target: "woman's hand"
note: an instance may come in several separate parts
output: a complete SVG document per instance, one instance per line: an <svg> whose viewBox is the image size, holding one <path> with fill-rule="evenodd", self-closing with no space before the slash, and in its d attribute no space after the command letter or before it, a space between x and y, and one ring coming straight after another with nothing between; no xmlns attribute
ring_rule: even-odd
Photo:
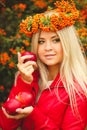
<svg viewBox="0 0 87 130"><path fill-rule="evenodd" d="M19 114L12 116L14 115L9 115L3 107L2 108L2 109L4 113L7 118L16 119L18 120L19 119L27 117L33 110L33 107L31 106L27 107L22 109L22 108L15 109L17 110L15 111Z"/></svg>
<svg viewBox="0 0 87 130"><path fill-rule="evenodd" d="M32 72L33 73L36 68L37 70L37 65L35 61L28 61L24 63L24 60L28 58L29 58L33 57L31 55L21 56L20 52L19 54L18 52L18 62L17 66L19 71L21 75L23 80L29 83L31 83L33 80Z"/></svg>

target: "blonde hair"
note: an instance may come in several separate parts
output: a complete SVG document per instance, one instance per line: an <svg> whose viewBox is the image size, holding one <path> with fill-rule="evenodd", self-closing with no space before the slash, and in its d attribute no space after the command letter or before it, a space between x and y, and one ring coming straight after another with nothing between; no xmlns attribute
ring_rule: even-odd
<svg viewBox="0 0 87 130"><path fill-rule="evenodd" d="M78 37L75 29L74 26L69 26L57 32L58 36L59 35L63 49L63 60L61 64L60 71L60 76L62 81L64 85L64 87L68 94L70 99L71 107L74 109L72 110L76 109L76 94L78 94L81 98L81 96L83 93L86 97L87 95L87 67L85 59L83 53L82 53L80 45L81 43ZM41 83L44 88L45 88L48 78L48 72L46 66L40 61L37 52L38 42L39 34L40 36L39 32L35 34L34 34L32 38L32 51L37 54L38 60L38 64L41 76Z"/></svg>
<svg viewBox="0 0 87 130"><path fill-rule="evenodd" d="M39 82L41 85L40 84L40 89L41 91L45 88L48 81L48 71L44 63L41 62L39 58L37 53L38 45L38 41L40 33L40 29L39 32L38 32L34 34L33 34L31 43L32 47L31 45L31 51L35 53L37 57L37 62L40 74L40 78Z"/></svg>
<svg viewBox="0 0 87 130"><path fill-rule="evenodd" d="M63 82L65 88L68 93L70 100L71 105L74 110L76 103L76 97L75 97L77 93L81 98L81 94L84 94L87 98L87 66L86 61L80 47L81 43L74 27L75 26L70 26L68 27L63 29L59 31L58 30L58 34L60 38L63 49L64 54L63 59L63 61L61 65L60 72L61 78Z"/></svg>

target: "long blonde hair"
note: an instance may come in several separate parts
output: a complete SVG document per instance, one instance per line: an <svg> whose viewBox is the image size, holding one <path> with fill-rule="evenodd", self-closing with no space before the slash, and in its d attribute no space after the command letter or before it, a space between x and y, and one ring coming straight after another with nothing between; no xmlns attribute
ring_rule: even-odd
<svg viewBox="0 0 87 130"><path fill-rule="evenodd" d="M74 109L74 108L76 104L76 94L78 94L81 98L81 94L84 94L87 98L87 66L86 61L83 54L81 50L81 47L79 46L83 46L82 45L77 34L74 26L70 26L70 27L65 28L59 31L58 30L58 34L60 38L63 49L64 54L63 59L63 61L61 65L60 72L61 77L65 88L68 93L70 100L71 105L73 109Z"/></svg>
<svg viewBox="0 0 87 130"><path fill-rule="evenodd" d="M63 49L64 54L63 56L63 60L61 64L60 71L60 76L64 85L64 87L68 94L70 99L71 106L73 109L73 111L75 107L76 109L76 94L78 94L81 98L81 96L83 93L86 97L87 95L87 68L86 61L82 52L81 49L80 45L81 43L78 37L75 29L74 26L69 26L71 27L67 27L57 32L58 36L59 35ZM40 61L37 53L38 45L39 32L35 34L34 34L32 38L32 50L35 54L36 53L38 60L38 64L41 76L41 83L44 88L45 88L48 78L48 73L47 69L44 64Z"/></svg>

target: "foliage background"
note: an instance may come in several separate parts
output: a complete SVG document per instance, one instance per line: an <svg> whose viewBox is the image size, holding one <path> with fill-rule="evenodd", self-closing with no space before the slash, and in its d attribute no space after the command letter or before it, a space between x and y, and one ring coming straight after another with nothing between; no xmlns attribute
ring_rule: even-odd
<svg viewBox="0 0 87 130"><path fill-rule="evenodd" d="M24 50L30 50L30 39L19 33L18 28L19 30L19 25L20 21L26 17L26 16L31 15L38 13L40 13L46 10L48 6L49 5L53 7L53 2L54 4L55 0L0 0L0 107L2 104L6 99L8 95L14 81L15 72L17 71L17 66L16 68L17 60L17 52L20 51L20 52ZM76 5L80 12L80 16L78 21L75 25L78 33L82 42L83 48L81 45L82 51L86 52L85 53L87 58L87 0L75 0Z"/></svg>

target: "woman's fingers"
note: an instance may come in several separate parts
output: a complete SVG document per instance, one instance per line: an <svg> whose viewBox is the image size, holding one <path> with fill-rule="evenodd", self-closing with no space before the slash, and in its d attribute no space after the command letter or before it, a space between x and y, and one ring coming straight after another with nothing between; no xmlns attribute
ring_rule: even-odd
<svg viewBox="0 0 87 130"><path fill-rule="evenodd" d="M27 59L31 59L31 58L34 56L30 55L21 56L21 54L22 53L18 52L18 63L25 63L23 62ZM30 60L30 61L31 61L32 60Z"/></svg>
<svg viewBox="0 0 87 130"><path fill-rule="evenodd" d="M26 107L22 109L20 108L16 109L16 112L20 114L23 114L28 115L33 111L33 107L31 106L27 107Z"/></svg>
<svg viewBox="0 0 87 130"><path fill-rule="evenodd" d="M30 61L29 61L25 63L18 63L17 65L18 69L21 73L25 75L28 74L32 74L34 71L35 70L37 69L37 65L36 62Z"/></svg>
<svg viewBox="0 0 87 130"><path fill-rule="evenodd" d="M16 115L9 115L4 108L2 108L3 112L7 118L15 119L19 119L24 118L29 115L28 114L27 112L27 114L23 112L19 113Z"/></svg>
<svg viewBox="0 0 87 130"><path fill-rule="evenodd" d="M8 119L9 117L9 116L3 107L2 108L3 112Z"/></svg>
<svg viewBox="0 0 87 130"><path fill-rule="evenodd" d="M18 52L18 63L21 63L19 64L23 63L21 59L21 54L22 53Z"/></svg>
<svg viewBox="0 0 87 130"><path fill-rule="evenodd" d="M29 83L30 83L34 80L33 79L32 73L37 69L37 65L35 61L28 61L24 63L24 60L27 58L31 57L31 55L21 56L20 52L19 54L18 52L18 62L17 66L19 71L21 75L23 80Z"/></svg>
<svg viewBox="0 0 87 130"><path fill-rule="evenodd" d="M31 66L35 68L33 69L37 69L37 65L35 61L28 61L24 63L24 60L27 58L31 57L31 55L22 56L21 58L21 55L18 51L18 62L17 66L20 72L23 68L26 68L27 70L27 67L33 65Z"/></svg>
<svg viewBox="0 0 87 130"><path fill-rule="evenodd" d="M7 118L14 118L14 116L8 114L4 108L2 107L3 112Z"/></svg>

